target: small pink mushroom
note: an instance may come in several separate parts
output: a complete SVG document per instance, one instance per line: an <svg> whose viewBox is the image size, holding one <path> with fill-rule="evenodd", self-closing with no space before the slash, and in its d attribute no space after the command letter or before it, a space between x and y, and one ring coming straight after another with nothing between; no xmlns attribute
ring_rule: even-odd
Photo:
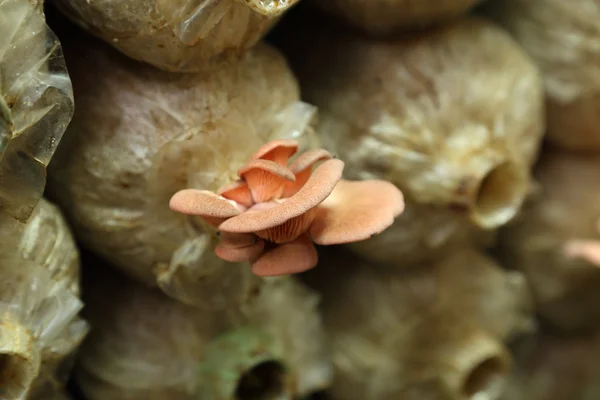
<svg viewBox="0 0 600 400"><path fill-rule="evenodd" d="M187 189L178 192L170 199L170 208L174 211L189 215L200 216L221 232L220 242L214 251L218 257L231 262L251 262L253 273L259 276L286 275L305 271L316 266L318 259L314 243L321 245L343 244L367 239L387 229L404 210L403 194L392 184L382 180L353 181L341 180L344 162L332 158L329 152L323 149L310 150L300 155L288 166L289 158L297 152L298 144L295 140L276 140L263 145L238 172L240 179L219 189L217 193L203 190ZM313 170L315 163L322 163Z"/></svg>
<svg viewBox="0 0 600 400"><path fill-rule="evenodd" d="M567 242L564 247L564 251L567 256L571 258L576 258L585 260L590 263L600 266L600 240L588 239L574 239ZM600 234L600 219L597 223L597 230Z"/></svg>

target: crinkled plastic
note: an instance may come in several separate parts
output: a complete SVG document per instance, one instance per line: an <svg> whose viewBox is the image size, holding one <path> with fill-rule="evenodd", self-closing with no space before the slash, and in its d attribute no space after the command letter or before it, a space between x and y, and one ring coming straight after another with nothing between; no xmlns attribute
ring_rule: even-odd
<svg viewBox="0 0 600 400"><path fill-rule="evenodd" d="M542 73L546 91L548 139L555 144L566 149L582 151L600 151L600 117L597 111L600 107L600 48L597 44L600 40L600 9L596 0L572 0L567 2L560 0L509 0L505 1L490 1L486 11L500 22L516 39L534 60Z"/></svg>
<svg viewBox="0 0 600 400"><path fill-rule="evenodd" d="M236 171L260 145L275 137L295 138L306 144L315 138L310 127L316 108L299 101L298 85L282 57L272 48L261 45L237 59L224 61L209 74L172 74L129 60L97 41L86 46L84 41L71 47L65 45L78 101L77 111L51 168L50 190L71 221L79 239L92 250L137 278L161 288L165 293L186 303L204 307L223 308L243 302L257 283L247 264L228 264L215 256L213 251L217 242L216 231L200 220L172 212L169 208L169 199L177 191L186 188L214 190L236 178Z"/></svg>
<svg viewBox="0 0 600 400"><path fill-rule="evenodd" d="M503 271L496 263L474 250L463 248L444 258L408 270L384 269L358 261L354 258L334 253L323 259L317 274L311 278L311 283L323 295L323 314L325 326L331 337L334 368L334 381L331 391L335 398L347 400L428 399L497 399L509 371L510 357L503 343L518 334L531 331L535 328L530 297L525 279L520 273Z"/></svg>
<svg viewBox="0 0 600 400"><path fill-rule="evenodd" d="M330 384L333 372L330 360L329 350L322 325L321 317L317 311L320 301L320 296L291 277L278 277L276 278L267 278L259 295L243 306L242 313L251 324L260 328L271 337L278 347L286 363L294 372L294 384L296 393L300 395L307 395L313 392L326 389Z"/></svg>
<svg viewBox="0 0 600 400"><path fill-rule="evenodd" d="M86 397L92 400L129 399L167 400L193 399L194 380L198 372L198 360L207 342L220 329L218 315L184 305L164 296L160 291L141 286L106 271L97 273L87 266L90 284L85 287L85 308L84 315L96 329L91 331L80 352L76 375L79 385Z"/></svg>
<svg viewBox="0 0 600 400"><path fill-rule="evenodd" d="M422 28L435 24L444 23L461 16L477 4L481 0L330 0L326 1L320 0L312 0L312 4L350 23L355 27L377 36L390 35L396 32L409 29Z"/></svg>
<svg viewBox="0 0 600 400"><path fill-rule="evenodd" d="M79 272L80 266L79 253L73 237L61 212L55 205L42 198L33 212L24 228L19 247L19 253L26 259L33 261L48 270L54 280L64 283L74 295L78 296L80 292Z"/></svg>
<svg viewBox="0 0 600 400"><path fill-rule="evenodd" d="M257 293L242 309L231 308L224 311L203 310L180 303L163 295L160 291L144 287L101 268L89 275L89 284L86 288L86 314L96 329L92 331L81 352L76 378L87 398L91 400L135 399L144 400L206 400L289 399L327 386L331 378L331 366L325 350L324 334L316 308L316 295L288 277L277 280L266 280L262 291Z"/></svg>
<svg viewBox="0 0 600 400"><path fill-rule="evenodd" d="M521 271L526 275L534 293L538 312L545 322L556 328L567 331L592 329L599 326L600 312L597 305L600 300L600 272L598 264L583 257L573 257L568 254L567 247L570 242L580 240L600 241L600 229L598 225L600 218L600 185L600 159L595 155L582 155L559 151L549 151L544 153L537 168L536 176L540 183L540 191L515 221L500 232L500 253L504 258L506 265Z"/></svg>
<svg viewBox="0 0 600 400"><path fill-rule="evenodd" d="M77 316L83 305L78 297L79 257L72 237L57 208L42 199L38 204L27 224L22 224L1 213L0 224L3 240L0 244L0 361L0 397L15 400L27 399L32 400L58 400L64 398L63 388L68 377L74 353L87 332L87 323ZM10 230L13 235L5 236Z"/></svg>
<svg viewBox="0 0 600 400"><path fill-rule="evenodd" d="M203 399L226 399L253 398L258 397L253 392L260 390L262 385L269 385L258 398L272 398L293 399L295 381L289 375L285 365L280 355L281 350L271 336L259 330L246 327L242 327L223 334L213 340L207 347L200 365L200 370L197 397ZM247 371L244 376L232 371Z"/></svg>
<svg viewBox="0 0 600 400"><path fill-rule="evenodd" d="M3 392L9 399L49 399L59 395L60 386L66 382L54 382L57 378L54 370L62 360L70 355L82 339L87 329L86 323L76 317L83 304L65 286L51 279L47 272L31 261L3 258L1 262L0 270L2 286L0 305L0 334L1 340L0 351L3 361L0 382Z"/></svg>
<svg viewBox="0 0 600 400"><path fill-rule="evenodd" d="M341 27L308 29L301 21L287 32L291 38L284 43L288 57L299 78L305 100L319 107L319 130L325 144L346 163L345 176L355 179L386 179L397 185L409 200L465 212L476 226L489 229L503 225L517 213L530 188L530 168L536 159L544 128L543 88L537 68L521 48L503 31L488 21L473 18L419 35L385 41L370 40Z"/></svg>
<svg viewBox="0 0 600 400"><path fill-rule="evenodd" d="M524 340L515 349L517 361L507 389L500 400L594 400L600 397L600 364L599 360L600 352L600 339L597 335L578 337L555 337L545 334Z"/></svg>
<svg viewBox="0 0 600 400"><path fill-rule="evenodd" d="M131 58L147 62L163 70L182 72L200 71L215 56L222 54L238 54L255 45L277 20L280 15L299 0L132 0L93 2L85 0L53 0L56 5L72 20L98 37L104 40Z"/></svg>
<svg viewBox="0 0 600 400"><path fill-rule="evenodd" d="M0 211L20 221L26 221L43 193L46 183L46 168L73 114L73 97L70 79L67 73L60 44L46 24L41 1L17 0L0 0Z"/></svg>

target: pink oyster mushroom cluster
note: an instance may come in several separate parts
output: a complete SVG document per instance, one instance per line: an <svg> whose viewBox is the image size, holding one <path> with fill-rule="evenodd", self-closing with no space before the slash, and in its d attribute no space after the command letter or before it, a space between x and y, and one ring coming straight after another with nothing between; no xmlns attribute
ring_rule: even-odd
<svg viewBox="0 0 600 400"><path fill-rule="evenodd" d="M298 143L293 140L276 140L263 145L238 172L240 179L219 189L216 193L204 190L186 189L178 192L170 199L170 209L188 215L199 216L220 231L220 241L215 250L217 256L229 262L251 262L253 273L259 276L272 276L299 273L315 267L318 259L314 243L321 245L332 245L365 240L387 229L404 210L404 200L401 191L389 182L379 180L351 181L341 179L344 163L334 158L325 149L314 149L301 154L288 166L289 159L298 151Z"/></svg>
<svg viewBox="0 0 600 400"><path fill-rule="evenodd" d="M567 242L564 248L565 254L569 257L578 259L582 259L590 263L600 266L600 240L588 239L574 239ZM600 220L598 220L596 226L598 233L600 233Z"/></svg>

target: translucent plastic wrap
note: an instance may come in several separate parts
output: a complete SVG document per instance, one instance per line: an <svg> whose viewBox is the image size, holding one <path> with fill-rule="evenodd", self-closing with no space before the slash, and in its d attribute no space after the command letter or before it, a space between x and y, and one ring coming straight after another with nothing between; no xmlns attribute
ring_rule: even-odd
<svg viewBox="0 0 600 400"><path fill-rule="evenodd" d="M289 32L294 38L285 43L286 53L299 77L304 98L319 107L319 131L327 148L338 151L338 156L346 162L345 174L352 179L384 178L397 185L412 201L462 211L479 227L494 228L507 222L516 214L529 191L531 166L535 160L544 129L543 90L540 77L533 63L509 36L489 22L478 19L468 19L459 23L418 36L390 41L369 40L341 28L303 29L302 21Z"/></svg>
<svg viewBox="0 0 600 400"><path fill-rule="evenodd" d="M324 335L316 309L316 296L289 278L281 278L266 283L262 292L255 293L253 299L243 308L217 312L200 310L169 299L157 290L146 288L102 269L90 275L89 285L86 289L86 309L90 320L96 327L83 347L76 376L79 384L89 400L129 399L134 400L203 400L290 399L327 386L331 378L331 370L324 344Z"/></svg>
<svg viewBox="0 0 600 400"><path fill-rule="evenodd" d="M504 1L489 1L489 13L497 19L517 40L535 61L542 72L547 96L547 113L548 139L563 148L586 151L593 150L600 151L600 117L597 111L600 107L600 48L597 43L600 39L600 6L596 0L508 0Z"/></svg>
<svg viewBox="0 0 600 400"><path fill-rule="evenodd" d="M72 20L132 58L149 63L163 70L183 72L200 71L212 57L224 53L235 55L256 44L277 20L278 16L299 0L134 0L91 2L86 0L52 0L56 5Z"/></svg>
<svg viewBox="0 0 600 400"><path fill-rule="evenodd" d="M540 193L514 222L500 232L501 246L499 254L503 255L507 266L521 270L528 278L536 299L538 312L545 320L556 328L568 330L587 329L600 326L600 311L597 306L600 301L600 278L599 261L589 257L583 250L590 245L600 249L600 183L600 157L550 151L544 154L535 174L540 183Z"/></svg>
<svg viewBox="0 0 600 400"><path fill-rule="evenodd" d="M294 386L297 393L303 396L313 392L326 389L330 384L332 377L332 368L330 360L329 348L327 345L320 315L317 310L321 297L291 277L268 278L259 296L242 307L243 316L254 325L261 327L278 345L286 363L290 365L295 372Z"/></svg>
<svg viewBox="0 0 600 400"><path fill-rule="evenodd" d="M504 271L490 259L473 250L464 249L434 263L425 264L407 271L376 268L336 254L320 269L321 275L312 277L310 282L322 292L325 327L331 336L335 375L332 393L336 399L353 400L417 399L422 400L445 399L496 399L501 391L503 382L509 371L510 357L502 342L534 328L531 303L525 280L520 273Z"/></svg>
<svg viewBox="0 0 600 400"><path fill-rule="evenodd" d="M19 247L19 253L25 258L45 267L50 273L53 279L64 284L73 294L78 296L80 292L79 272L80 268L79 254L73 237L60 210L42 197L25 226Z"/></svg>
<svg viewBox="0 0 600 400"><path fill-rule="evenodd" d="M0 210L20 221L26 221L42 194L46 184L46 168L72 116L73 110L73 97L70 80L66 70L59 42L47 26L41 1L17 0L0 0Z"/></svg>
<svg viewBox="0 0 600 400"><path fill-rule="evenodd" d="M41 199L26 226L15 222L10 226L11 218L3 214L0 223L3 240L0 246L0 397L12 400L30 399L35 400L56 400L64 398L63 387L66 382L71 366L73 354L87 332L87 324L77 316L82 304L78 297L79 257L72 238L57 208ZM12 236L4 236L11 230Z"/></svg>
<svg viewBox="0 0 600 400"><path fill-rule="evenodd" d="M90 286L85 288L85 316L95 328L91 331L80 352L76 375L79 386L89 400L131 399L166 400L192 399L195 379L198 373L198 360L211 336L225 327L219 325L219 320L216 314L202 311L167 298L159 291L146 288L104 271L100 274L88 268Z"/></svg>
<svg viewBox="0 0 600 400"><path fill-rule="evenodd" d="M501 398L503 400L594 400L600 398L600 364L599 360L600 352L600 339L597 335L590 337L579 337L563 338L543 335L528 340L520 344L516 349L516 365L507 389Z"/></svg>
<svg viewBox="0 0 600 400"><path fill-rule="evenodd" d="M466 13L472 7L481 0L330 0L326 1L320 0L312 0L312 4L332 14L373 35L388 35L401 30L419 28L454 19Z"/></svg>
<svg viewBox="0 0 600 400"><path fill-rule="evenodd" d="M309 128L316 108L298 101L298 86L282 57L271 48L261 44L236 62L225 61L209 74L175 74L163 72L128 59L95 40L70 47L65 44L78 100L77 112L54 161L50 176L50 189L71 220L79 238L87 247L146 283L160 286L167 294L189 304L219 308L242 302L252 290L254 283L250 268L245 264L228 264L212 254L217 241L216 230L197 218L177 214L169 209L169 200L174 193L185 188L215 190L237 178L236 172L255 150L271 138L280 137L294 138L305 144L314 136Z"/></svg>

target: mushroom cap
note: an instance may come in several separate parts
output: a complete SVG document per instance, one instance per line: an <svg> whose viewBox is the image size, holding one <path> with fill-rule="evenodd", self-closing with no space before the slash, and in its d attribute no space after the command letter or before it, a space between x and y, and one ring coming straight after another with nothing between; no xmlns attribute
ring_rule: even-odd
<svg viewBox="0 0 600 400"><path fill-rule="evenodd" d="M281 244L263 254L262 256L252 263L252 271L255 275L262 276L273 276L293 274L303 272L316 266L318 261L318 256L315 247L308 235L303 235L292 241Z"/></svg>
<svg viewBox="0 0 600 400"><path fill-rule="evenodd" d="M283 193L283 197L290 197L296 193L308 180L312 172L312 168L316 162L327 160L331 158L331 154L327 151L323 149L312 149L301 154L289 167L290 171L295 175L295 182L291 183L287 183Z"/></svg>
<svg viewBox="0 0 600 400"><path fill-rule="evenodd" d="M174 211L190 215L196 215L219 218L228 218L240 214L243 210L232 201L227 199L212 192L204 190L190 189L184 189L174 194L169 203L169 207Z"/></svg>
<svg viewBox="0 0 600 400"><path fill-rule="evenodd" d="M261 171L289 181L295 181L295 176L287 167L270 160L259 159L255 159L250 161L243 166L238 170L238 175L241 177L246 179L246 176L250 173Z"/></svg>
<svg viewBox="0 0 600 400"><path fill-rule="evenodd" d="M231 200L248 208L252 206L253 202L252 195L249 189L248 185L246 181L240 179L225 185L220 188L217 192L217 194Z"/></svg>
<svg viewBox="0 0 600 400"><path fill-rule="evenodd" d="M333 159L325 162L315 169L305 185L293 196L287 199L276 206L262 211L250 212L246 212L231 218L223 222L218 228L223 231L237 233L244 233L260 231L282 224L288 220L304 213L317 206L327 198L341 178L344 164L341 160Z"/></svg>
<svg viewBox="0 0 600 400"><path fill-rule="evenodd" d="M404 199L401 191L389 182L379 180L365 181L352 181L340 180L330 196L317 207L315 219L310 228L310 234L315 243L322 245L340 244L365 240L378 234L393 224L394 220L404 211Z"/></svg>
<svg viewBox="0 0 600 400"><path fill-rule="evenodd" d="M251 157L252 160L259 159L274 161L283 166L287 166L287 162L290 157L297 152L299 146L297 141L292 139L280 139L271 141L261 146Z"/></svg>

